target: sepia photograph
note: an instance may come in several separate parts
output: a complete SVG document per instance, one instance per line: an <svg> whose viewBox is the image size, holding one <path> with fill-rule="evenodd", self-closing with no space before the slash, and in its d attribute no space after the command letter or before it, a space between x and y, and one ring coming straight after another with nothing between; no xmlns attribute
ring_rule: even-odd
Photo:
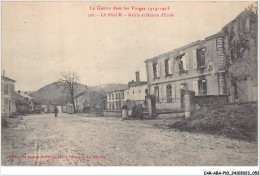
<svg viewBox="0 0 260 176"><path fill-rule="evenodd" d="M194 1L190 2L172 1L120 1L1 1L1 166L258 166L258 1ZM246 175L259 175L259 170L246 171ZM209 169L200 174L208 175L217 174ZM228 172L235 175L240 173Z"/></svg>

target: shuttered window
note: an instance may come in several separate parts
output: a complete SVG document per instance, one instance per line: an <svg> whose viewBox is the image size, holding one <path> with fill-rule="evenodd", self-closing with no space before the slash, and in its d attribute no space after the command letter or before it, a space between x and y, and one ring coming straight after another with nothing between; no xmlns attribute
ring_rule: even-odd
<svg viewBox="0 0 260 176"><path fill-rule="evenodd" d="M174 70L173 59L170 59L169 62L169 74L173 74Z"/></svg>
<svg viewBox="0 0 260 176"><path fill-rule="evenodd" d="M193 68L196 69L197 69L197 51L195 50L193 50Z"/></svg>
<svg viewBox="0 0 260 176"><path fill-rule="evenodd" d="M1 99L1 105L2 111L5 111L5 103L4 99Z"/></svg>
<svg viewBox="0 0 260 176"><path fill-rule="evenodd" d="M172 101L175 102L176 100L176 91L175 86L176 85L172 84Z"/></svg>
<svg viewBox="0 0 260 176"><path fill-rule="evenodd" d="M172 86L171 85L167 85L166 90L167 99L167 103L171 103L172 101Z"/></svg>
<svg viewBox="0 0 260 176"><path fill-rule="evenodd" d="M158 72L157 63L153 63L153 78L156 78L158 76Z"/></svg>
<svg viewBox="0 0 260 176"><path fill-rule="evenodd" d="M197 66L198 68L206 66L205 65L205 61L206 53L206 49L204 48L200 48L202 49L198 49L197 52Z"/></svg>
<svg viewBox="0 0 260 176"><path fill-rule="evenodd" d="M193 81L193 90L195 91L195 95L198 95L198 81Z"/></svg>
<svg viewBox="0 0 260 176"><path fill-rule="evenodd" d="M157 64L157 77L160 77L161 75L161 63L159 61Z"/></svg>
<svg viewBox="0 0 260 176"><path fill-rule="evenodd" d="M153 63L151 61L149 64L150 70L150 74L153 79L154 77Z"/></svg>
<svg viewBox="0 0 260 176"><path fill-rule="evenodd" d="M167 98L167 86L162 86L163 92L163 100L166 100Z"/></svg>
<svg viewBox="0 0 260 176"><path fill-rule="evenodd" d="M159 86L159 103L161 99L162 100L163 99L163 95L162 88L163 87Z"/></svg>
<svg viewBox="0 0 260 176"><path fill-rule="evenodd" d="M202 79L197 82L199 82L198 87L200 96L201 95L207 95L207 83L206 79Z"/></svg>
<svg viewBox="0 0 260 176"><path fill-rule="evenodd" d="M4 87L4 94L7 95L8 95L8 84L5 84Z"/></svg>
<svg viewBox="0 0 260 176"><path fill-rule="evenodd" d="M182 64L183 70L187 70L186 66L187 68L186 60L186 56L184 56L186 55L182 56L181 60L183 65Z"/></svg>
<svg viewBox="0 0 260 176"><path fill-rule="evenodd" d="M158 87L154 87L154 91L156 102L159 102L159 97L160 99L159 92L159 88Z"/></svg>

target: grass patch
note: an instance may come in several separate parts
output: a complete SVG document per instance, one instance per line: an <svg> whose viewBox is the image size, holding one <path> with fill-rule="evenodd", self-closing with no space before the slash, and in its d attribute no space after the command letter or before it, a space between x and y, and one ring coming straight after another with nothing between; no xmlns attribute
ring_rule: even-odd
<svg viewBox="0 0 260 176"><path fill-rule="evenodd" d="M202 107L194 113L193 117L182 120L169 125L169 128L179 129L180 131L195 132L213 134L221 135L232 138L249 141L257 141L257 104L242 104L240 105L213 105L206 107Z"/></svg>

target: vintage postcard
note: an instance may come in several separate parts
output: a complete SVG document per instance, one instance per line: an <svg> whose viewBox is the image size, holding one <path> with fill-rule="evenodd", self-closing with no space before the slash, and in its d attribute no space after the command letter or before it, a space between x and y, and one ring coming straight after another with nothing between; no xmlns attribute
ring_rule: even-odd
<svg viewBox="0 0 260 176"><path fill-rule="evenodd" d="M27 2L21 1L1 1L1 44L1 166L8 166L258 166L258 77L257 73L258 55L258 1L194 2L171 1L167 2L130 2L48 1ZM244 174L259 175L259 170L250 171ZM213 170L209 169L202 173L206 175L215 174ZM227 173L218 172L217 174L240 174L235 171Z"/></svg>

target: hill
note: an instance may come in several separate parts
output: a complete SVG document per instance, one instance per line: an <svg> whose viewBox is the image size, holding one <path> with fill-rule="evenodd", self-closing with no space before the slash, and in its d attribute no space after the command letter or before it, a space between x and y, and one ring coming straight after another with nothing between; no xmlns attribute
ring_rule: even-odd
<svg viewBox="0 0 260 176"><path fill-rule="evenodd" d="M58 86L58 82L54 82L43 87L37 91L34 92L30 94L30 95L41 103L43 104L47 104L51 103L55 104L59 104L59 105L63 104L70 98L69 91L63 88ZM86 90L86 85L80 84L78 84L77 87L75 94L75 95L85 90Z"/></svg>
<svg viewBox="0 0 260 176"><path fill-rule="evenodd" d="M28 94L30 94L30 95L41 103L43 104L47 104L51 103L60 105L65 103L70 97L69 91L63 88L58 86L58 82L54 82L43 87L37 91ZM127 84L105 84L92 87L87 86L83 84L78 83L77 88L75 94L76 95L87 89L91 91L95 91L104 95L109 92L117 90L125 89L127 88Z"/></svg>

